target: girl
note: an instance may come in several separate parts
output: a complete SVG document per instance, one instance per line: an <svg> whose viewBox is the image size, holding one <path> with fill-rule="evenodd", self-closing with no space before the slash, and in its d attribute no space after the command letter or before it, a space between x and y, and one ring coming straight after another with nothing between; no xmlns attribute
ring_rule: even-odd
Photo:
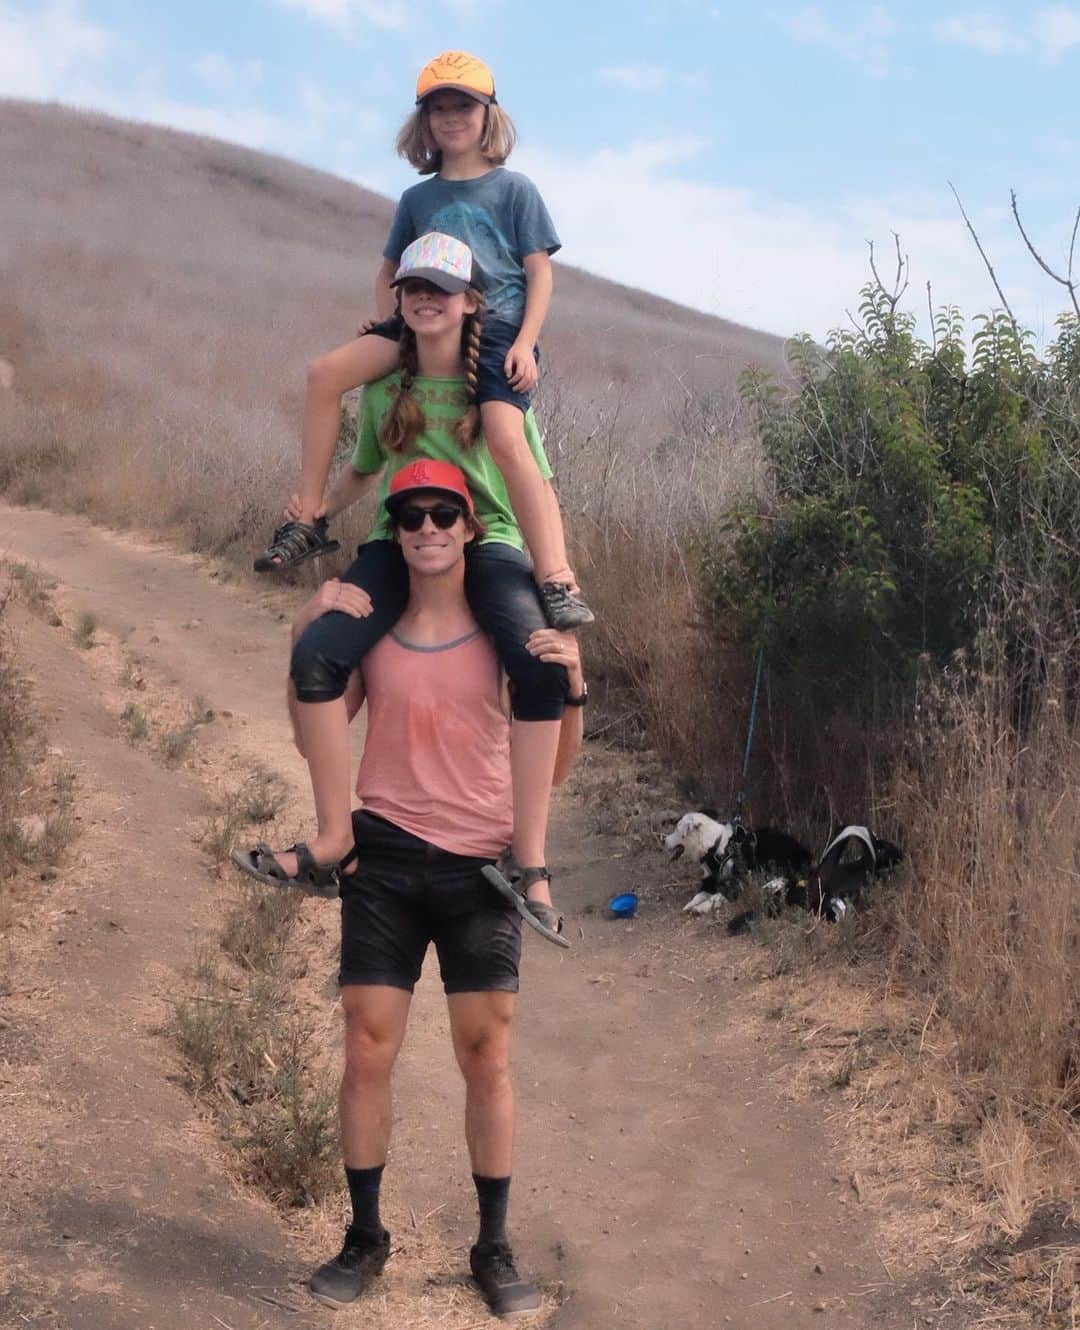
<svg viewBox="0 0 1080 1330"><path fill-rule="evenodd" d="M353 849L349 788L350 756L344 691L350 674L370 647L391 628L406 607L409 579L383 504L392 474L419 456L454 462L465 472L486 536L469 547L465 589L474 617L493 642L512 686L511 765L514 813L513 844L503 873L526 895L528 908L547 936L556 939L563 921L551 904L545 860L545 836L563 706L584 704L585 697L568 697L564 667L536 658L525 645L532 632L545 626L544 613L503 479L479 433L480 415L475 399L484 298L472 283L473 259L467 245L434 232L408 246L394 277L402 320L398 370L365 389L353 462L340 472L318 516L334 516L382 478L378 521L342 580L368 593L361 602L365 615L330 611L306 627L294 643L291 671L299 743L309 763L318 823L317 838L276 855L262 848L238 857L239 866L264 881L296 884L321 894L335 894L339 864ZM551 474L531 412L523 417L532 466L554 512L558 507L545 478Z"/></svg>
<svg viewBox="0 0 1080 1330"><path fill-rule="evenodd" d="M490 453L503 476L512 506L531 553L547 618L554 628L575 629L593 621L593 614L578 595L574 575L568 567L562 523L530 455L523 423L538 376L536 342L550 302L552 283L551 257L561 246L546 208L533 182L502 167L517 140L513 123L496 101L493 75L484 63L465 52L444 52L421 70L416 89L417 106L398 134L397 151L429 179L407 190L399 202L376 279L375 298L380 320L366 324L363 337L317 361L310 367L303 430L299 511L255 562L257 572L290 566L330 547L319 511L339 428L341 394L350 387L386 376L395 368L402 321L395 309L393 279L406 246L433 230L456 237L470 247L485 284L486 314L477 354L475 395Z"/></svg>

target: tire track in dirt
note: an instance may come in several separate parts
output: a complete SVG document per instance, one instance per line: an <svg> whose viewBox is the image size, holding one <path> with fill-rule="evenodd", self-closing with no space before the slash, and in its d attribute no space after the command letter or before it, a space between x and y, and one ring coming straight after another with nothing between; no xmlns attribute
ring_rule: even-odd
<svg viewBox="0 0 1080 1330"><path fill-rule="evenodd" d="M820 1112L794 1107L776 1088L777 1074L794 1055L779 1033L766 1037L738 983L740 944L710 933L706 948L678 915L659 910L628 925L585 914L627 879L655 876L656 864L628 862L615 840L588 833L582 813L561 801L552 852L561 901L586 934L567 955L531 940L526 949L515 1056L521 1122L512 1214L520 1254L552 1290L558 1327L711 1327L910 1326L910 1315L884 1301L870 1207L855 1208ZM46 1034L69 1101L69 1126L47 1143L48 1166L27 1206L40 1214L16 1256L47 1293L56 1317L35 1322L82 1330L184 1326L308 1324L310 1313L295 1291L318 1247L314 1231L291 1237L263 1203L233 1189L189 1102L165 1080L170 1064L151 1027L190 953L192 928L213 916L216 894L190 838L204 798L193 773L165 771L118 739L86 664L54 628L29 627L41 700L57 708L52 734L101 794L98 821L81 851L102 865L69 928ZM199 740L204 761L241 755L270 763L304 796L304 772L289 740L282 699L285 647L281 593L223 585L207 562L58 514L0 506L0 553L33 562L62 582L67 603L90 613L165 682L232 715ZM387 1181L396 1237L408 1250L382 1283L406 1278L425 1306L410 1323L465 1327L484 1317L457 1270L439 1269L425 1282L421 1261L437 1249L464 1267L475 1207L461 1132L462 1094L450 1053L441 994L426 971L395 1084L398 1120ZM401 1325L402 1302L371 1307L340 1314L338 1325ZM332 972L333 920L327 913L321 967ZM266 1285L295 1315L258 1301Z"/></svg>

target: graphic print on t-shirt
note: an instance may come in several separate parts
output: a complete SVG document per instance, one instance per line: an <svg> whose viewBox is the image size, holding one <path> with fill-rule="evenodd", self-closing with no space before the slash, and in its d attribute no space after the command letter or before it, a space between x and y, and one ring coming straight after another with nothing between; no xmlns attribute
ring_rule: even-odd
<svg viewBox="0 0 1080 1330"><path fill-rule="evenodd" d="M489 308L497 312L511 293L517 298L519 282L506 279L518 275L506 257L513 252L513 247L486 208L469 202L459 201L444 205L435 212L431 219L432 229L459 238L471 248L481 279L481 285Z"/></svg>

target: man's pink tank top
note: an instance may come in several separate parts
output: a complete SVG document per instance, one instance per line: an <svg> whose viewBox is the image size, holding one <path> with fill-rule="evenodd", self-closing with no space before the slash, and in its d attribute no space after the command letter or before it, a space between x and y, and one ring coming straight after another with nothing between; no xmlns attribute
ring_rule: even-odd
<svg viewBox="0 0 1080 1330"><path fill-rule="evenodd" d="M502 710L499 665L489 640L479 630L440 647L414 647L391 633L381 639L364 659L362 668L368 707L366 741L355 788L365 808L438 847L460 854L494 858L512 839L512 807L508 719Z"/></svg>

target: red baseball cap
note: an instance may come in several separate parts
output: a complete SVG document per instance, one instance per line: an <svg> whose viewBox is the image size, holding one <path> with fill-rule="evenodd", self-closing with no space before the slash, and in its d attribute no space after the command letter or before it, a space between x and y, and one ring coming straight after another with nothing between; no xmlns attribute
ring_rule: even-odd
<svg viewBox="0 0 1080 1330"><path fill-rule="evenodd" d="M451 462L426 458L420 458L399 469L391 478L385 506L391 514L409 495L422 491L443 493L464 503L468 512L474 512L473 501L464 474L460 468Z"/></svg>

